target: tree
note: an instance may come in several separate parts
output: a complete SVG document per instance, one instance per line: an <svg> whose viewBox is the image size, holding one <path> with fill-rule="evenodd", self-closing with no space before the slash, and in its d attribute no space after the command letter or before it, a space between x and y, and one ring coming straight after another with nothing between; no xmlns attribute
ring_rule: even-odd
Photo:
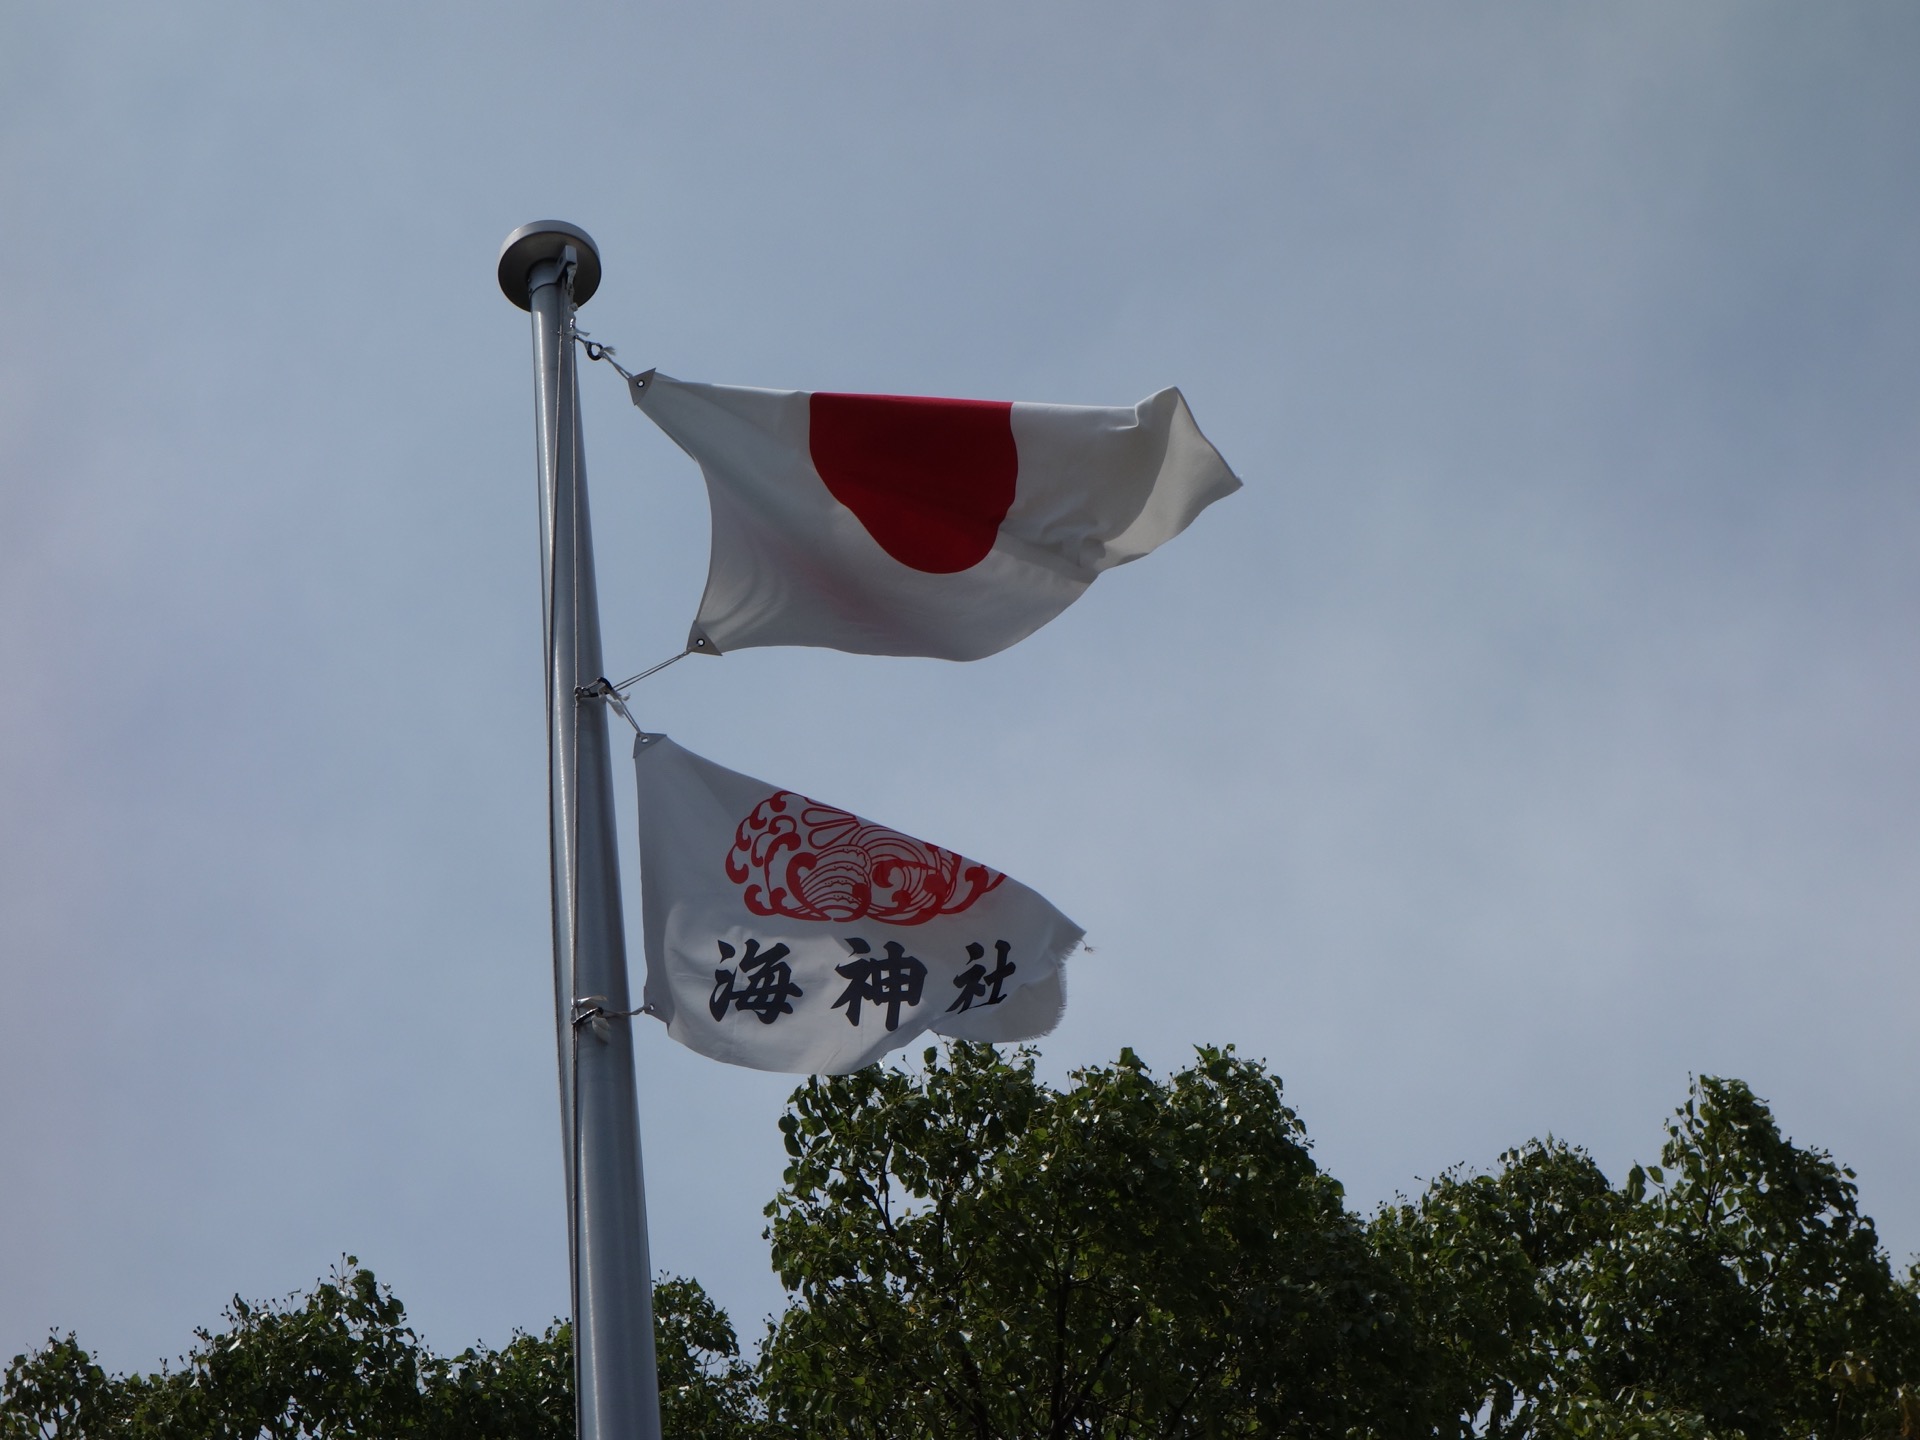
<svg viewBox="0 0 1920 1440"><path fill-rule="evenodd" d="M1920 1396L1920 1299L1893 1278L1870 1219L1859 1214L1854 1176L1821 1151L1800 1149L1782 1137L1769 1109L1738 1081L1702 1078L1670 1126L1660 1168L1629 1171L1622 1225L1576 1277L1587 1300L1585 1378L1589 1388L1602 1394L1640 1391L1667 1397L1718 1429L1745 1434L1881 1435L1898 1433L1903 1423L1912 1432L1912 1400Z"/></svg>
<svg viewBox="0 0 1920 1440"><path fill-rule="evenodd" d="M1363 1222L1312 1160L1301 1124L1266 1070L1225 1050L1201 1049L1193 1066L1158 1079L1130 1052L1056 1090L1036 1080L1033 1057L954 1043L913 1070L881 1066L800 1086L780 1123L791 1162L769 1213L773 1256L792 1298L750 1367L725 1316L693 1281L663 1279L654 1291L664 1423L674 1440L844 1436L857 1440L1122 1440L1245 1436L1559 1440L1920 1440L1920 1267L1896 1280L1845 1168L1782 1137L1768 1107L1738 1081L1702 1077L1670 1124L1658 1167L1636 1167L1615 1187L1584 1152L1548 1137L1507 1153L1492 1174L1453 1173ZM179 1366L143 1376L108 1376L70 1334L13 1361L0 1388L0 1440L293 1440L297 1437L565 1437L573 1427L569 1337L564 1324L442 1359L418 1341L398 1300L351 1258L309 1294L266 1306L233 1301L223 1332L204 1332Z"/></svg>
<svg viewBox="0 0 1920 1440"><path fill-rule="evenodd" d="M293 1440L297 1437L381 1437L385 1440L570 1440L575 1432L569 1326L557 1321L540 1334L518 1333L498 1350L475 1346L449 1359L433 1355L407 1323L403 1304L349 1256L341 1268L307 1294L269 1305L231 1301L225 1331L197 1331L198 1343L180 1365L148 1375L109 1377L71 1335L52 1337L41 1350L13 1359L0 1390L0 1440ZM690 1440L739 1440L752 1434L750 1382L730 1324L693 1280L665 1279L656 1287L656 1328L664 1421L670 1434Z"/></svg>
<svg viewBox="0 0 1920 1440"><path fill-rule="evenodd" d="M1404 1315L1408 1289L1369 1248L1364 1228L1343 1206L1341 1188L1313 1165L1301 1126L1271 1075L1226 1050L1202 1049L1194 1067L1158 1081L1129 1050L1112 1066L1079 1071L1064 1092L1037 1083L1030 1053L1010 1063L982 1045L929 1050L919 1074L879 1066L801 1086L781 1124L792 1163L770 1212L774 1263L794 1299L764 1347L762 1392L774 1417L797 1433L902 1440L962 1438L1427 1435L1421 1353Z"/></svg>
<svg viewBox="0 0 1920 1440"><path fill-rule="evenodd" d="M1436 1407L1450 1419L1438 1432L1455 1435L1482 1433L1494 1440L1531 1434L1544 1397L1552 1396L1579 1347L1580 1301L1563 1277L1614 1232L1624 1200L1586 1154L1548 1139L1505 1153L1498 1175L1445 1175L1433 1183L1419 1205L1385 1206L1369 1226L1373 1246L1410 1288L1422 1344L1429 1357Z"/></svg>
<svg viewBox="0 0 1920 1440"><path fill-rule="evenodd" d="M1459 1425L1476 1419L1488 1437L1565 1436L1920 1437L1920 1268L1896 1281L1869 1219L1859 1214L1854 1176L1821 1151L1798 1148L1782 1136L1768 1108L1740 1081L1703 1077L1670 1124L1659 1167L1632 1169L1616 1191L1583 1153L1548 1140L1509 1153L1495 1176L1442 1177L1418 1204L1386 1209L1371 1225L1375 1245L1416 1290L1426 1345L1443 1358L1440 1371Z"/></svg>

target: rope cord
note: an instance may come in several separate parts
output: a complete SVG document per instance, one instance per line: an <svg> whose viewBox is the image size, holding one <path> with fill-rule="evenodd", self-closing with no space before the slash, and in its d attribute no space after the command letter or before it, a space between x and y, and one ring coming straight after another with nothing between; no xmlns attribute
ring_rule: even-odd
<svg viewBox="0 0 1920 1440"><path fill-rule="evenodd" d="M636 375L625 368L615 359L616 347L589 339L589 333L578 327L576 319L573 323L573 337L586 353L590 362L604 361L625 381L636 404L654 375L651 370ZM619 692L617 699L624 702L631 687L693 653L716 653L708 640L703 637L692 640L687 648L609 687L611 691ZM632 724L632 716L621 706L621 711ZM603 677L600 684L608 684ZM641 727L634 723L636 731Z"/></svg>
<svg viewBox="0 0 1920 1440"><path fill-rule="evenodd" d="M628 1018L647 1012L646 1005L626 1011L610 1011L605 1009L605 996L590 995L573 999L570 1028L569 1071L571 1153L569 1171L569 1185L572 1192L574 1235L579 1223L578 1199L581 1167L584 1153L581 1129L581 1108L579 1079L581 1030L590 1026L596 1039L604 1043L611 1038L611 1020ZM579 1428L580 1411L583 1401L579 1379L581 1338L577 1322L579 1273L576 1259L570 1281L574 1300L572 1346L576 1402L576 1433Z"/></svg>
<svg viewBox="0 0 1920 1440"><path fill-rule="evenodd" d="M607 1010L605 995L576 996L571 1001L568 1066L570 1152L568 1169L571 1312L576 1322L572 1336L576 1431L580 1431L585 1399L581 1382L580 1281L579 1239L582 1222L582 1172L584 1156L580 1075L581 1031L588 1027L603 1044L611 1038L611 1022L646 1012L646 1006L620 1011ZM579 846L580 808L577 785L568 820L568 989L576 993L578 981L580 897ZM581 586L581 458L577 434L565 429L574 423L574 415L557 416L555 443L558 447L561 433L573 434L567 457L574 564L572 568L573 615L578 618L583 601ZM604 675L587 685L575 685L575 726L582 703L603 699L625 719L638 735L642 729L626 704L623 689L681 658L696 647L691 647L616 687ZM573 299L574 267L569 263L561 274L566 301L566 335L586 348L590 360L606 360L625 378L636 402L649 377L635 377L611 359L612 349L586 340L577 325ZM563 345L559 378L575 382L561 387L564 393L577 393L577 366L571 345ZM572 675L580 674L580 626L572 626Z"/></svg>
<svg viewBox="0 0 1920 1440"><path fill-rule="evenodd" d="M568 1174L571 1319L573 1323L571 1342L576 1410L576 1433L583 1431L584 1402L580 1295L581 1165L583 1155L579 1071L579 1031L577 1023L570 1027L570 1150ZM579 907L578 713L579 699L576 687L573 747L575 792L569 805L568 903L569 909L567 987L570 994L577 990ZM569 522L572 528L572 623L569 627L573 651L570 674L579 675L579 616L581 612L579 509L580 482L578 433L568 448ZM556 380L561 381L559 395L578 394L576 364L568 337L577 338L573 289L575 264L567 263L561 273L566 331L557 361ZM555 446L562 444L560 437L577 426L577 413L560 415L556 396Z"/></svg>
<svg viewBox="0 0 1920 1440"><path fill-rule="evenodd" d="M579 1221L578 1202L580 1170L584 1152L581 1131L581 1108L579 1080L581 1029L590 1026L596 1039L604 1043L611 1037L610 1020L629 1017L645 1012L645 1007L624 1011L609 1011L604 1008L604 996L594 995L573 999L570 1029L569 1070L571 1152L568 1183L573 1191L573 1220L576 1234ZM574 1303L572 1345L576 1401L576 1432L583 1398L579 1382L581 1337L578 1324L578 1264L576 1259L571 1280Z"/></svg>
<svg viewBox="0 0 1920 1440"><path fill-rule="evenodd" d="M695 641L680 652L612 686L615 691L622 692L621 699L626 698L624 692L639 682L655 674L691 654L708 652L710 648L705 639Z"/></svg>

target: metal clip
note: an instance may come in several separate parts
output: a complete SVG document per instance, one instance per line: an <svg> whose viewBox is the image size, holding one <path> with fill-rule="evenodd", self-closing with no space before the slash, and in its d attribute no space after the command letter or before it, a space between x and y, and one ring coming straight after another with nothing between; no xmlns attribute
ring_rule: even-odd
<svg viewBox="0 0 1920 1440"><path fill-rule="evenodd" d="M627 695L603 676L589 685L576 686L574 691L577 704L593 700L603 700L628 722L636 733L640 733L641 727L626 705Z"/></svg>
<svg viewBox="0 0 1920 1440"><path fill-rule="evenodd" d="M596 1039L605 1042L610 1039L611 1027L608 1013L604 1008L605 996L591 995L577 998L573 1002L572 1024L576 1032L584 1025L589 1027Z"/></svg>

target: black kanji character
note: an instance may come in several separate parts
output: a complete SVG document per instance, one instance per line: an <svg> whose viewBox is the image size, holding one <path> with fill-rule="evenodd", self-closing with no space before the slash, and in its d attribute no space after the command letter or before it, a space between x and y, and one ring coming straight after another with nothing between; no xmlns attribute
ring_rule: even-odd
<svg viewBox="0 0 1920 1440"><path fill-rule="evenodd" d="M858 958L836 967L836 972L850 982L832 1008L846 1008L848 1023L858 1025L862 1001L887 1007L886 1029L891 1032L897 1028L901 1007L919 1005L927 969L916 957L905 954L903 945L896 941L885 941L885 957L872 956L870 945L864 939L850 938L845 942Z"/></svg>
<svg viewBox="0 0 1920 1440"><path fill-rule="evenodd" d="M994 942L997 958L995 967L990 971L981 963L985 955L984 946L971 942L965 947L968 958L976 962L954 979L953 984L962 992L946 1013L965 1012L975 1007L999 1004L1005 998L1001 987L1017 968L1009 959L1010 943L1004 940Z"/></svg>
<svg viewBox="0 0 1920 1440"><path fill-rule="evenodd" d="M792 983L792 968L785 961L790 949L782 942L761 953L758 940L747 939L739 970L746 983L736 991L734 984L735 971L724 968L714 970L715 982L709 1001L710 1012L716 1021L724 1019L730 1007L751 1013L764 1024L772 1024L780 1015L793 1013L792 999L803 995L802 988ZM737 951L728 942L718 941L721 960L731 960Z"/></svg>

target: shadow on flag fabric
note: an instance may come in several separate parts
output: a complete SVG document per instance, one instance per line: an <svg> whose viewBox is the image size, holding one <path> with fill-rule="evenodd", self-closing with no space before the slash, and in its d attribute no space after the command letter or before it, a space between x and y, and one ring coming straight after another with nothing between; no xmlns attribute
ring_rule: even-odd
<svg viewBox="0 0 1920 1440"><path fill-rule="evenodd" d="M713 515L710 571L688 647L711 653L764 645L818 646L860 653L970 660L990 655L1026 637L1077 599L1101 572L1140 557L1184 530L1200 511L1241 484L1197 427L1178 389L1165 389L1129 409L737 388L684 382L653 372L634 381L634 402L702 467Z"/></svg>
<svg viewBox="0 0 1920 1440"><path fill-rule="evenodd" d="M930 1031L962 1039L998 1042L1034 1038L1054 1028L1065 1006L1063 963L1084 932L1032 889L976 861L708 761L655 733L636 739L647 1012L662 1020L675 1040L708 1057L757 1069L796 1073L846 1073Z"/></svg>

